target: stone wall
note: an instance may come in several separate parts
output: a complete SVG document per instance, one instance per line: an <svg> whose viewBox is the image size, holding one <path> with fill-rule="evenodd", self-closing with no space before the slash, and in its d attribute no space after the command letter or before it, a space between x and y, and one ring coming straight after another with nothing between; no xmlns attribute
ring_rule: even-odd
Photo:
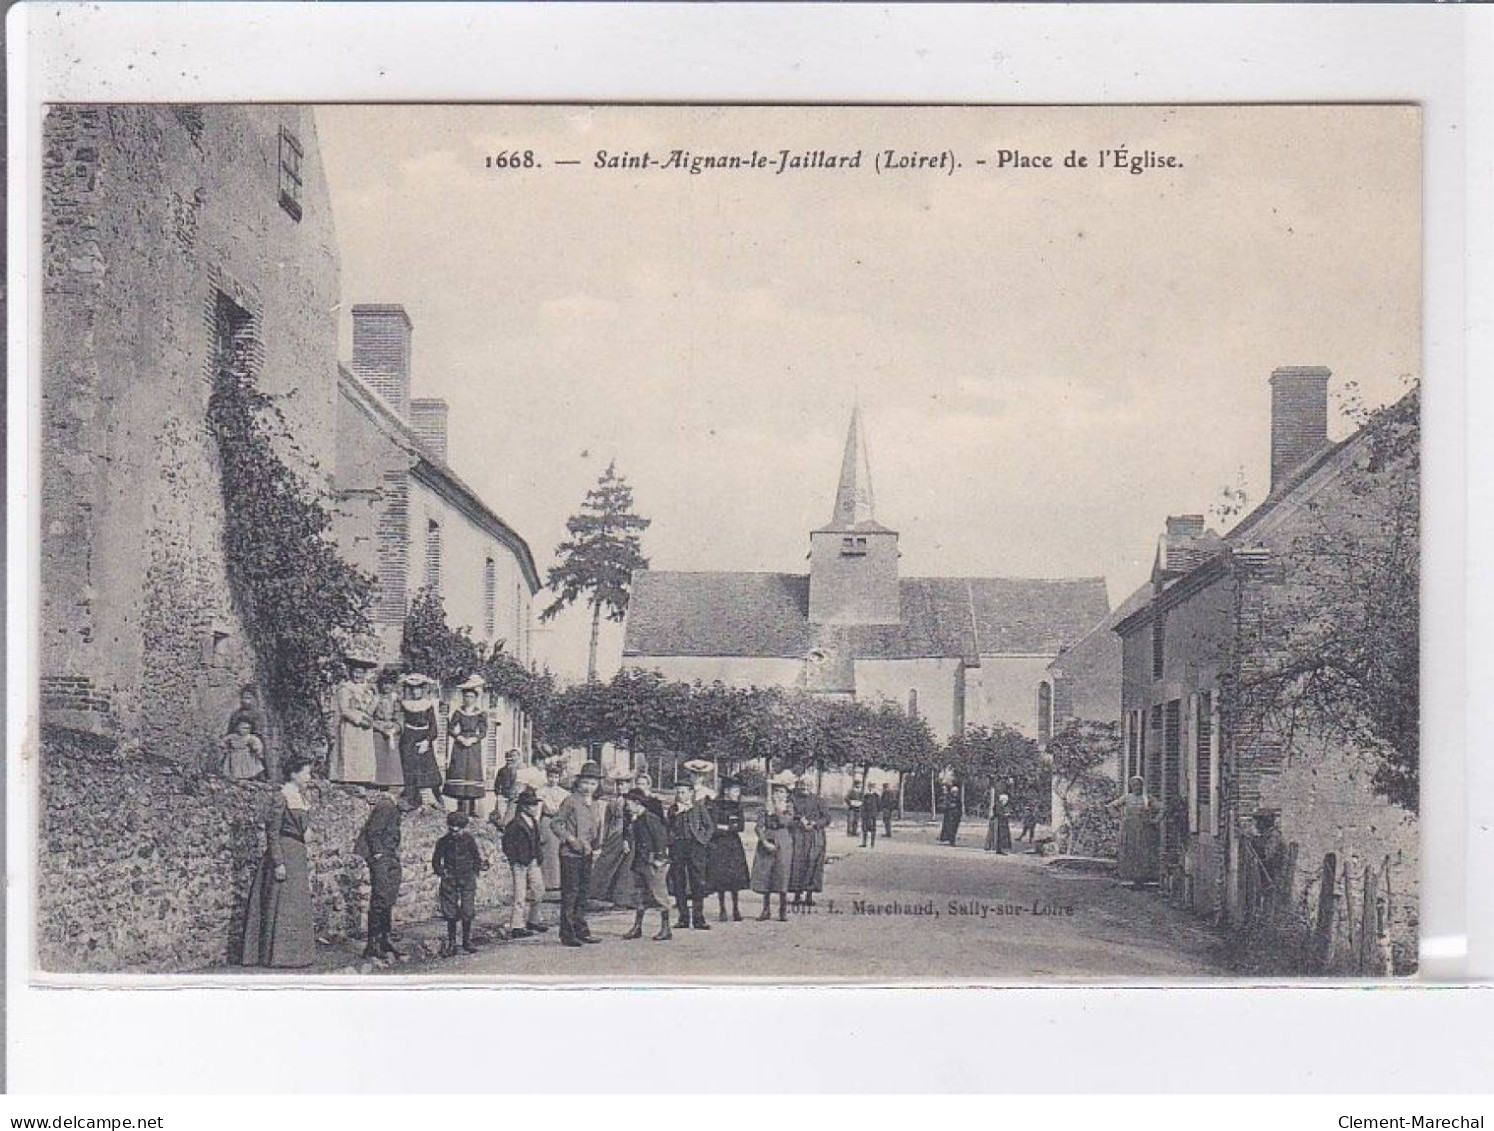
<svg viewBox="0 0 1494 1131"><path fill-rule="evenodd" d="M65 106L49 108L43 135L42 582L41 632L42 706L50 722L123 738L185 763L220 729L256 662L233 608L221 552L222 508L217 451L205 421L212 380L227 349L244 358L260 389L270 395L289 426L281 452L314 489L327 486L325 459L333 445L337 384L335 307L341 297L334 232L310 108L292 106ZM299 142L300 202L294 210L281 204L287 136Z"/></svg>
<svg viewBox="0 0 1494 1131"><path fill-rule="evenodd" d="M116 744L90 735L50 730L42 740L36 956L41 969L51 972L191 972L237 961L248 889L265 847L261 818L272 800L272 787L200 775L170 760L122 752ZM367 869L352 847L369 807L362 790L316 782L308 792L313 808L308 849L317 935L330 940L362 937L368 897ZM436 914L437 881L429 866L436 839L445 832L444 817L427 806L404 817L402 848L405 876L395 922L426 920ZM479 881L478 907L505 905L510 883L491 826L477 821L472 827L491 866Z"/></svg>

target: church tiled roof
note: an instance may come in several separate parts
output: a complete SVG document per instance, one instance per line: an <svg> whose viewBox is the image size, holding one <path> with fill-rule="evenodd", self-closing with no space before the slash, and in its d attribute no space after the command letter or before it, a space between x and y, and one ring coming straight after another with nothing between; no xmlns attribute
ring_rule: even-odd
<svg viewBox="0 0 1494 1131"><path fill-rule="evenodd" d="M1078 638L1109 612L1104 579L906 578L900 580L901 623L896 625L817 626L808 621L809 577L797 574L729 572L677 572L648 570L635 573L626 624L624 654L629 657L693 656L804 658L814 648L866 659L961 658L974 664L980 655L1008 653L1051 654Z"/></svg>

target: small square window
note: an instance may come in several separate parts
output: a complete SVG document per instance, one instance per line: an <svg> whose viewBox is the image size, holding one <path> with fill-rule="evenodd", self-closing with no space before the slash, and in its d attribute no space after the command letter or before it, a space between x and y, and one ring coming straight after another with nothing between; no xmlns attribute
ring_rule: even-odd
<svg viewBox="0 0 1494 1131"><path fill-rule="evenodd" d="M864 556L868 553L866 537L843 537L841 556Z"/></svg>
<svg viewBox="0 0 1494 1131"><path fill-rule="evenodd" d="M303 151L298 139L288 130L281 126L279 150L279 204L298 223L302 217L302 163Z"/></svg>

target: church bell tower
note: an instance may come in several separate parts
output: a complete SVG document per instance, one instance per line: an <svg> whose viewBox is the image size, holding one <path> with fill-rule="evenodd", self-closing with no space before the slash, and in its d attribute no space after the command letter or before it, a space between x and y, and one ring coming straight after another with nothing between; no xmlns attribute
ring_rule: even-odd
<svg viewBox="0 0 1494 1131"><path fill-rule="evenodd" d="M811 532L809 604L809 622L828 625L892 625L900 622L897 533L877 522L864 431L858 406L853 408L831 520L827 525Z"/></svg>

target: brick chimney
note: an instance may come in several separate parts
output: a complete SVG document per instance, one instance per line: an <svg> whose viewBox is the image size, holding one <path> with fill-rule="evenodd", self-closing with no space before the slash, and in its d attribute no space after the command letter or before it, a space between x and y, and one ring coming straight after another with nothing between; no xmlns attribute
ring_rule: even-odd
<svg viewBox="0 0 1494 1131"><path fill-rule="evenodd" d="M352 308L353 327L352 368L354 375L379 396L404 420L410 416L411 353L412 324L403 307L397 304L359 304Z"/></svg>
<svg viewBox="0 0 1494 1131"><path fill-rule="evenodd" d="M1327 387L1331 374L1329 368L1318 366L1276 368L1270 379L1272 394L1271 455L1271 493L1275 493L1302 463L1320 451L1327 444Z"/></svg>
<svg viewBox="0 0 1494 1131"><path fill-rule="evenodd" d="M449 407L445 399L433 398L415 398L410 403L410 422L422 445L434 460L444 465L448 462L447 426Z"/></svg>

